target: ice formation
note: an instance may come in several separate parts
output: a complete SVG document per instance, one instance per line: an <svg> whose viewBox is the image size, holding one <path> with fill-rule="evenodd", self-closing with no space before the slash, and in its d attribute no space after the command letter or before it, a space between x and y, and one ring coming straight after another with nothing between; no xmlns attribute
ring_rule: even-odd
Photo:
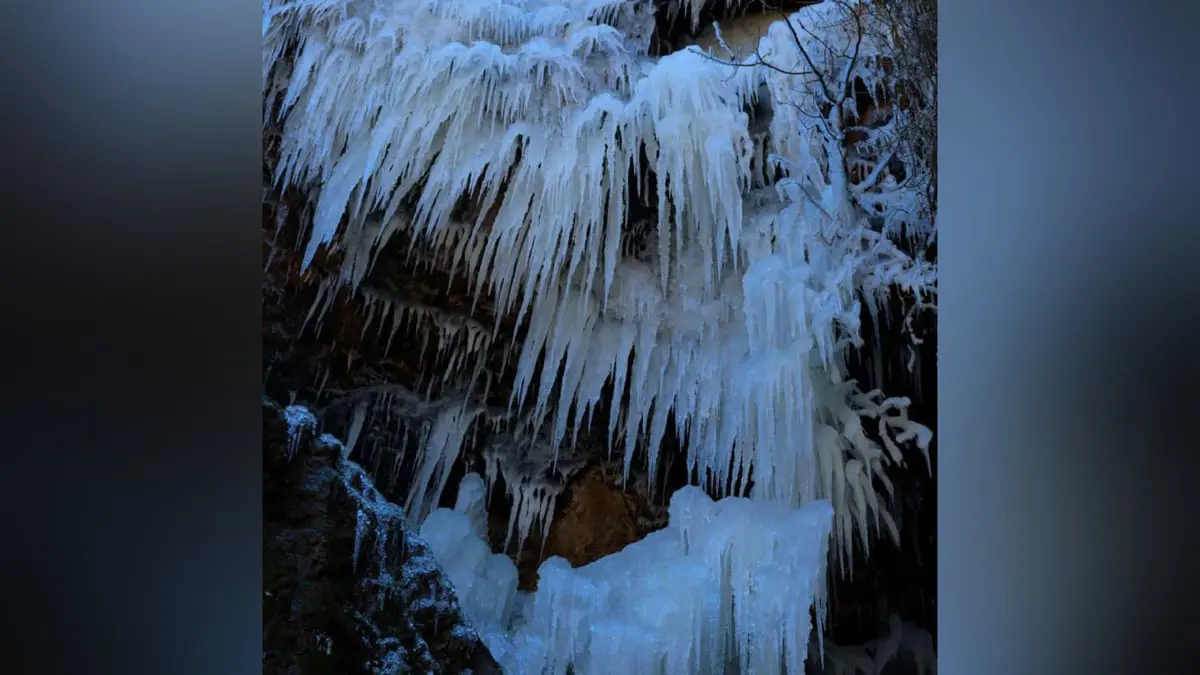
<svg viewBox="0 0 1200 675"><path fill-rule="evenodd" d="M672 495L668 527L592 564L574 570L560 557L542 563L538 591L525 599L526 609L518 613L517 571L509 557L491 552L486 542L486 487L481 476L468 473L460 482L455 509L435 509L421 525L420 537L451 583L464 615L509 675L557 674L597 675L611 672L719 675L730 671L762 674L803 672L812 627L809 612L823 584L834 509L828 501L816 501L798 509L733 497L714 501L697 487L685 487ZM386 563L390 538L406 511L384 499L360 466L342 456L341 481L359 505L353 563L357 569L363 542L371 533L374 576L363 580L383 597L403 582ZM314 417L305 407L291 406L285 413L286 420ZM341 443L326 433L320 443L339 447ZM817 606L818 622L824 617L823 607Z"/></svg>
<svg viewBox="0 0 1200 675"><path fill-rule="evenodd" d="M784 511L832 502L834 544L844 565L853 546L868 546L872 529L896 537L885 466L905 461L907 442L928 453L930 431L906 417L907 401L847 379L846 354L862 344L860 316L887 322L887 296L898 289L928 307L936 291L936 266L896 245L902 235L925 242L935 233L917 198L929 174L915 161L895 171L897 129L908 113L896 104L884 119L868 124L851 91L859 80L872 92L899 86L884 65L890 48L886 31L870 30L857 2L823 2L768 25L753 54L691 47L657 58L649 54L655 7L650 0L264 0L264 85L267 115L279 114L283 128L276 182L311 191L317 200L303 262L308 266L322 248L345 252L341 275L322 291L322 301L343 286L357 293L376 256L398 232L441 256L438 263L464 274L478 295L524 326L511 407L548 439L552 462L610 390L622 399L607 421L609 443L623 452L627 474L639 442L648 448L652 476L668 426L683 443L692 477L719 494L744 494ZM422 514L436 501L478 410L465 406L443 411L426 435L412 506ZM581 646L574 628L554 628L555 653L572 653L582 662L635 636L613 623L612 637ZM511 526L522 539L537 520L546 528L554 499L531 483L516 493L523 505ZM631 197L655 205L648 245L637 255L625 246ZM672 642L679 634L635 653L710 665L709 642ZM550 567L545 591L584 603L555 578L593 584L592 573ZM671 601L658 608L697 620L714 608ZM673 0L666 9L697 21L706 0ZM744 658L804 651L790 642L761 645ZM697 599L709 577L681 562L680 585L690 578ZM667 533L638 548L677 555ZM698 526L681 530L723 546L720 532ZM495 339L499 323L488 336L476 326L465 348ZM710 545L689 539L686 559ZM749 558L719 563L745 573ZM743 47L761 27L735 38ZM759 641L775 639L760 625Z"/></svg>
<svg viewBox="0 0 1200 675"><path fill-rule="evenodd" d="M421 533L453 582L461 604L496 657L511 675L575 673L581 675L619 673L721 675L733 668L742 673L802 673L812 630L810 610L822 589L833 515L829 501L817 501L795 510L771 503L731 497L714 502L698 487L684 487L672 496L668 526L612 555L574 570L558 556L545 561L539 570L539 584L525 616L514 617L516 570L505 556L491 555L472 527L469 513L440 508L427 519ZM478 494L478 475L463 480L472 495ZM818 621L824 616L823 607L817 607Z"/></svg>
<svg viewBox="0 0 1200 675"><path fill-rule="evenodd" d="M503 650L503 635L509 627L516 595L518 575L514 563L505 555L492 553L486 541L486 521L483 482L477 474L469 474L463 479L455 509L437 509L427 517L421 527L420 534L452 583L464 613L475 629L493 651Z"/></svg>
<svg viewBox="0 0 1200 675"><path fill-rule="evenodd" d="M549 672L562 673L570 662L578 673L632 672L659 673L724 673L732 663L743 673L803 673L811 624L809 611L822 586L833 509L827 501L816 501L795 510L765 502L730 497L715 502L697 487L685 487L672 495L669 527L590 565L573 570L559 557L542 564L538 589L525 635L540 637L538 646L546 650Z"/></svg>
<svg viewBox="0 0 1200 675"><path fill-rule="evenodd" d="M326 244L353 251L345 281L352 284L396 228L445 251L503 313L515 313L529 327L517 368L514 402L550 424L552 443L559 445L601 399L607 382L628 397L609 421L610 435L630 463L638 437L647 439L653 468L669 419L687 442L689 467L721 491L736 492L752 472L755 497L794 506L824 497L833 499L841 521L835 534L846 550L850 529L887 525L874 485L882 461L898 459L889 437L882 447L861 432L861 419L874 414L855 384L845 382L844 354L858 339L861 303L876 317L885 294L896 285L926 295L932 288L936 269L901 252L888 236L912 201L912 190L883 188L881 160L868 182L849 179L840 140L842 120L855 99L829 92L827 82L879 75L877 63L887 45L857 31L853 5L824 3L794 15L806 32L776 21L759 42L757 55L793 72L811 59L824 78L760 68L733 68L690 48L654 60L647 54L652 21L650 3L625 0L334 1L268 2L265 27L267 95L285 114L278 181L298 185L321 184L305 260ZM621 255L621 235L631 191L657 201L656 244L645 261ZM766 151L787 177L770 186L749 130L748 107L764 90L774 102ZM893 414L879 429L927 442L927 434ZM464 195L478 201L475 222L456 222L453 211ZM676 9L696 15L697 3ZM882 227L868 224L882 211ZM887 126L869 132L882 139Z"/></svg>

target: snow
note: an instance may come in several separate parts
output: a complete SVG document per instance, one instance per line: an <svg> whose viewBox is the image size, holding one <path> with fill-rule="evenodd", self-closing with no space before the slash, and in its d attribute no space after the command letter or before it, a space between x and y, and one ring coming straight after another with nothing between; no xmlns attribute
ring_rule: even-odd
<svg viewBox="0 0 1200 675"><path fill-rule="evenodd" d="M314 433L318 425L317 419L309 409L301 405L291 405L284 409L282 415L287 426L288 442L286 446L286 455L289 460L294 456L304 438L306 432L310 434Z"/></svg>

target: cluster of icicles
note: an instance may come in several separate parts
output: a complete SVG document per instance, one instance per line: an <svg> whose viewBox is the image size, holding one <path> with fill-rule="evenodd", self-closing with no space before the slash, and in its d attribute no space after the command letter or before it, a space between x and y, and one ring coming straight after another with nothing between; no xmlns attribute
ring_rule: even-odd
<svg viewBox="0 0 1200 675"><path fill-rule="evenodd" d="M721 675L733 668L742 673L803 673L813 627L808 609L821 598L833 513L828 501L816 501L794 511L773 503L730 497L715 502L697 487L686 487L672 495L668 527L594 563L574 569L563 558L553 557L541 564L537 591L531 595L517 592L517 572L511 560L487 549L484 481L476 474L467 474L460 486L456 508L435 510L422 524L421 535L451 580L464 612L494 655L510 675L639 673L673 675Z"/></svg>
<svg viewBox="0 0 1200 675"><path fill-rule="evenodd" d="M445 264L466 276L477 292L528 329L519 353L512 403L546 433L555 451L583 426L610 386L624 399L607 420L610 445L623 450L626 475L640 439L649 449L651 476L669 423L686 446L689 471L719 494L742 493L752 477L751 499L792 508L827 498L834 506L833 535L844 564L856 538L865 547L871 527L897 533L882 493L892 491L882 467L904 460L900 445L911 441L927 452L930 430L907 419L907 402L845 379L845 354L859 339L860 297L878 318L878 304L894 285L922 292L935 282L936 269L913 261L866 224L838 157L837 111L822 121L815 79L762 68L732 67L691 48L656 59L648 55L654 19L651 0L264 0L264 85L268 115L280 110L284 128L276 181L318 191L304 264L324 245L347 252L342 282L355 287L394 232L443 254ZM759 55L795 73L801 70L803 40L817 67L837 78L887 47L852 31L852 3L824 3L794 14L806 32L775 22L758 44ZM622 233L631 192L657 202L656 238L646 259L622 257ZM463 413L437 421L437 473L446 471L475 415ZM747 109L763 95L775 102L767 134L751 134ZM463 223L454 219L465 194L480 215ZM703 3L694 0L673 9L696 18ZM446 481L431 468L417 471L441 490ZM876 424L882 444L866 435L864 421ZM768 185L777 168L788 178Z"/></svg>

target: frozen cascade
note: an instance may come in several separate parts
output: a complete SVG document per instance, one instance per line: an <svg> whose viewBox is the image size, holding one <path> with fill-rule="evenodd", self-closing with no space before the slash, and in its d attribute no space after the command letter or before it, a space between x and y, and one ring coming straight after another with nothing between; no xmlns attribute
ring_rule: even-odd
<svg viewBox="0 0 1200 675"><path fill-rule="evenodd" d="M670 675L722 675L730 667L755 674L802 673L812 631L809 611L820 598L833 515L831 503L821 500L793 510L773 503L730 497L715 502L697 487L685 487L672 495L668 526L612 555L573 570L563 558L550 558L539 568L539 585L526 616L514 619L516 570L505 556L491 555L464 512L439 508L422 526L422 534L454 583L460 601L492 652L511 675L563 675L569 667L579 675L619 672ZM822 620L825 609L819 605L815 616ZM479 476L468 476L465 483L474 484Z"/></svg>
<svg viewBox="0 0 1200 675"><path fill-rule="evenodd" d="M316 205L304 259L306 267L323 248L348 252L342 277L323 284L307 320L321 321L341 283L355 289L396 229L445 256L501 314L513 316L528 329L518 355L512 405L550 436L550 466L612 384L623 399L607 421L610 445L623 450L626 475L640 440L649 448L651 476L670 423L684 444L693 482L705 482L721 494L741 494L752 477L754 502L724 499L710 506L688 489L672 499L672 526L612 557L661 555L680 561L673 573L657 560L641 568L680 585L675 596L632 612L638 622L688 626L688 633L661 634L605 619L626 589L599 572L624 564L602 561L576 571L548 560L528 629L514 633L513 654L545 653L556 673L571 659L579 672L605 658L649 659L625 664L635 673L652 661L671 672L713 672L724 657L753 669L772 653L790 662L805 649L768 629L782 621L799 630L819 585L801 588L791 612L770 624L733 597L767 588L773 573L756 567L754 554L788 562L801 577L814 571L797 561L827 546L815 533L796 542L761 530L762 541L715 526L760 509L785 529L812 526L831 507L832 542L844 566L872 529L897 537L885 467L905 461L905 443L928 453L930 431L907 418L907 401L846 379L846 353L861 344L859 316L879 317L887 294L897 287L933 305L937 264L907 256L893 241L903 225L915 237L933 237L932 220L912 222L917 176L901 187L878 176L857 183L847 174L840 134L854 97L832 106L810 76L724 65L691 47L657 59L647 55L654 21L650 0L264 0L264 88L269 112L278 104L283 128L276 182L315 191ZM809 6L789 18L805 31L772 22L758 42L759 54L791 72L805 70L802 46L830 80L888 84L878 61L889 49L881 30L858 36L850 2ZM478 410L465 404L442 410L424 437L421 466L409 504L418 518L435 505ZM546 485L516 483L512 530L522 541L536 522L548 529L555 494ZM647 252L639 258L622 255L628 193L658 203ZM569 610L547 616L547 594L597 616L589 639ZM747 108L764 96L772 102L768 131L752 130ZM369 300L380 322L406 320L402 306ZM696 21L705 0L676 0L667 9ZM792 590L777 590L752 607L767 614L788 609L771 603ZM884 124L859 145L883 144L895 130ZM466 349L478 349L490 336L472 325ZM473 215L457 220L464 195L474 201ZM687 518L693 510L708 514L708 526ZM767 185L777 168L785 178Z"/></svg>

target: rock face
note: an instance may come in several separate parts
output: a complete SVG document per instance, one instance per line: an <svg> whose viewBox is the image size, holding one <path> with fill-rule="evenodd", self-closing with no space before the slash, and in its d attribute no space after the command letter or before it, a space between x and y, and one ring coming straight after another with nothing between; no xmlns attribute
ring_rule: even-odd
<svg viewBox="0 0 1200 675"><path fill-rule="evenodd" d="M601 467L593 467L585 472L571 484L560 499L559 512L551 526L549 535L539 556L527 556L520 567L520 589L529 590L536 588L538 567L543 560L552 556L562 556L575 568L620 550L644 536L634 516L630 497L619 488L604 482Z"/></svg>
<svg viewBox="0 0 1200 675"><path fill-rule="evenodd" d="M592 464L569 481L563 494L558 498L554 518L544 541L538 532L533 533L529 541L516 556L519 574L519 589L528 593L537 589L539 565L550 557L558 556L564 558L574 567L585 565L618 551L666 525L667 513L664 495L652 499L645 487L645 472L633 470L629 487L621 486L621 466L601 462ZM507 517L499 508L489 512L489 536L495 550L502 549L508 526Z"/></svg>
<svg viewBox="0 0 1200 675"><path fill-rule="evenodd" d="M264 673L343 674L359 673L502 673L500 668L462 614L452 587L423 543L410 528L401 509L387 502L358 465L342 460L342 446L330 437L312 439L312 428L286 424L277 409L264 405Z"/></svg>
<svg viewBox="0 0 1200 675"><path fill-rule="evenodd" d="M587 471L568 493L567 504L561 515L554 521L546 548L548 556L558 555L567 559L573 567L580 567L619 550L642 537L628 496L604 481L599 467Z"/></svg>

